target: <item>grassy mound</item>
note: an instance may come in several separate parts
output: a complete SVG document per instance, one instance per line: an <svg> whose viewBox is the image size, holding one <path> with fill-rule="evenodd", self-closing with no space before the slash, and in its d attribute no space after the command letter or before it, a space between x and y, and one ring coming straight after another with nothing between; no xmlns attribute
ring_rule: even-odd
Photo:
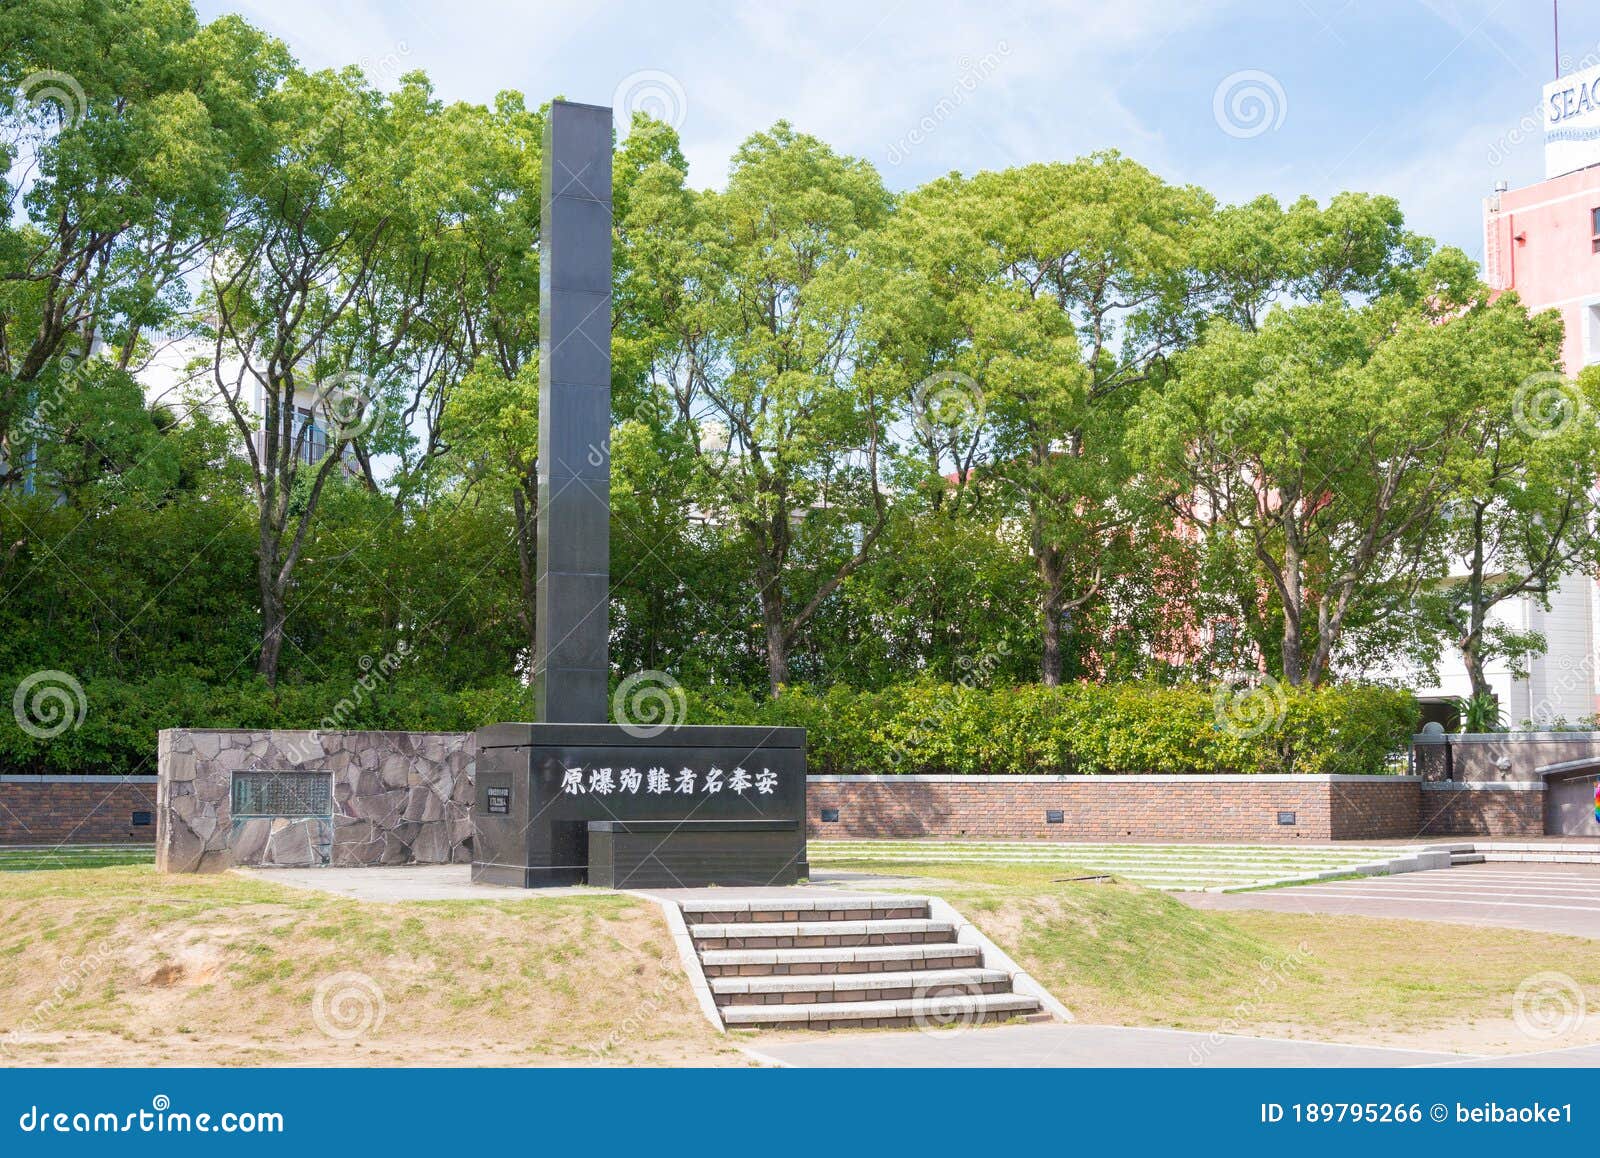
<svg viewBox="0 0 1600 1158"><path fill-rule="evenodd" d="M490 902L363 903L233 876L160 876L146 866L0 875L0 1058L13 1064L179 1062L210 1063L490 1064L744 1061L701 1019L658 909L647 901L611 895Z"/></svg>
<svg viewBox="0 0 1600 1158"><path fill-rule="evenodd" d="M1114 880L1068 880L1084 874L1061 868L912 863L897 866L876 861L856 867L918 879L904 887L941 894L1009 953L1084 1022L1169 1027L1213 1033L1248 1033L1482 1052L1516 1052L1600 1041L1600 1017L1577 1023L1559 1041L1530 1037L1514 1019L1514 999L1524 980L1554 973L1568 978L1583 991L1588 1009L1600 1008L1600 956L1591 940L1518 930L1344 916L1193 909L1171 896Z"/></svg>

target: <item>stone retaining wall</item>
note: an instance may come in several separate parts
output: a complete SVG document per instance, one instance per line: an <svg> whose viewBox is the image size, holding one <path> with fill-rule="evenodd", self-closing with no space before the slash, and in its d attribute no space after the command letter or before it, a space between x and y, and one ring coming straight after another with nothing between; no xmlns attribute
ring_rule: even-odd
<svg viewBox="0 0 1600 1158"><path fill-rule="evenodd" d="M998 839L1260 841L1284 842L1415 837L1419 831L1417 778L1320 775L976 776L890 776L812 776L808 783L809 834L814 838L929 837L978 837ZM823 810L837 811L837 821L822 821ZM1061 813L1060 823L1049 822L1051 810Z"/></svg>
<svg viewBox="0 0 1600 1158"><path fill-rule="evenodd" d="M1553 767L1600 761L1600 732L1562 732L1481 733L1458 735L1417 735L1412 738L1413 771L1430 781L1535 783Z"/></svg>
<svg viewBox="0 0 1600 1158"><path fill-rule="evenodd" d="M157 806L157 776L41 776L0 776L0 845L39 845L153 843L156 831L153 821Z"/></svg>
<svg viewBox="0 0 1600 1158"><path fill-rule="evenodd" d="M470 862L473 736L469 733L172 730L160 732L157 813L157 868L169 872L220 871L236 865L351 865ZM332 804L327 817L232 817L232 774L241 771L317 771L331 774Z"/></svg>

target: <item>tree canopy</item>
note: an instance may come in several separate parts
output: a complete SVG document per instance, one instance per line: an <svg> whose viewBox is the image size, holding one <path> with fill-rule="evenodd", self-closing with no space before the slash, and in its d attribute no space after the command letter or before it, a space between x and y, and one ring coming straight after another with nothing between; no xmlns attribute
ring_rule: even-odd
<svg viewBox="0 0 1600 1158"><path fill-rule="evenodd" d="M612 470L613 661L619 675L659 669L693 685L780 695L790 683L881 688L926 678L970 684L1131 680L1204 684L1239 671L1312 686L1364 674L1399 654L1425 672L1453 647L1479 692L1490 659L1520 661L1542 642L1496 626L1495 608L1513 598L1547 599L1564 576L1595 567L1600 377L1560 378L1561 321L1489 292L1466 256L1412 232L1393 198L1366 193L1225 205L1113 151L890 190L874 167L782 120L741 143L720 189L694 189L675 130L640 114L615 146L613 427ZM135 682L179 674L215 685L335 682L396 651L411 677L454 692L526 681L536 625L541 97L505 91L487 105L443 100L421 72L375 81L356 68L308 71L279 42L236 16L201 23L186 0L17 0L0 16L0 682L44 668Z"/></svg>

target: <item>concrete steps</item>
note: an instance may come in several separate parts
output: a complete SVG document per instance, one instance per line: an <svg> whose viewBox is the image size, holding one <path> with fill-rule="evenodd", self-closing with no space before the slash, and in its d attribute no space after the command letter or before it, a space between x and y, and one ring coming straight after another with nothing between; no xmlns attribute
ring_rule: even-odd
<svg viewBox="0 0 1600 1158"><path fill-rule="evenodd" d="M820 896L733 901L720 899L685 901L680 906L715 1005L727 1027L752 1028L916 1027L944 1030L1021 1017L1047 1017L1038 998L1013 991L1013 974L1006 969L985 967L980 946L959 943L956 923L932 918L928 899L901 896L846 898Z"/></svg>
<svg viewBox="0 0 1600 1158"><path fill-rule="evenodd" d="M912 999L921 996L958 996L965 993L997 994L1010 992L1010 974L996 970L971 969L967 970L923 970L900 973L812 975L807 974L713 979L709 983L718 1006L805 1004Z"/></svg>
<svg viewBox="0 0 1600 1158"><path fill-rule="evenodd" d="M894 972L904 972L922 969L956 969L971 968L981 964L982 952L975 946L938 942L918 944L810 949L722 950L707 949L699 954L706 977Z"/></svg>
<svg viewBox="0 0 1600 1158"><path fill-rule="evenodd" d="M929 998L894 1001L874 1001L809 1005L731 1007L724 1011L725 1023L731 1027L762 1027L826 1029L848 1026L859 1028L925 1028L948 1031L960 1026L1003 1021L1038 1012L1039 1005L1035 999L1013 994L1002 995Z"/></svg>

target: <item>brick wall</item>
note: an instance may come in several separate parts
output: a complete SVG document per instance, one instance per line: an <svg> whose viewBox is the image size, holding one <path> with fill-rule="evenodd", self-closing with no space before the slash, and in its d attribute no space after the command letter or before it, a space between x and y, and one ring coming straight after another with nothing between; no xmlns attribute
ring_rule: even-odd
<svg viewBox="0 0 1600 1158"><path fill-rule="evenodd" d="M1077 840L1315 841L1416 836L1418 827L1418 782L1410 777L1270 776L815 776L808 779L808 834L815 838L931 836ZM838 809L839 822L821 823L822 809ZM1060 810L1063 823L1047 824L1047 810ZM1279 812L1294 812L1294 824L1278 824Z"/></svg>
<svg viewBox="0 0 1600 1158"><path fill-rule="evenodd" d="M1464 836L1529 837L1543 834L1544 792L1492 786L1444 789L1400 777L913 777L813 777L809 778L809 834L814 838L923 836L1077 840L1138 839L1276 841ZM156 777L0 777L0 844L139 843L154 841L155 827L133 827L132 812L156 810ZM823 808L840 810L840 823L819 823ZM1046 809L1063 811L1064 824L1045 824ZM1278 811L1296 812L1294 826L1277 825Z"/></svg>
<svg viewBox="0 0 1600 1158"><path fill-rule="evenodd" d="M1542 784L1530 788L1517 784L1440 784L1427 784L1420 794L1420 831L1427 836L1490 836L1507 838L1540 836L1544 834L1545 791Z"/></svg>
<svg viewBox="0 0 1600 1158"><path fill-rule="evenodd" d="M0 776L0 845L26 845L154 843L155 825L134 826L133 812L150 812L153 821L156 804L157 776Z"/></svg>
<svg viewBox="0 0 1600 1158"><path fill-rule="evenodd" d="M1330 837L1336 840L1365 840L1414 837L1421 831L1419 784L1407 777L1354 777L1349 779L1335 779L1329 784L1330 802Z"/></svg>

